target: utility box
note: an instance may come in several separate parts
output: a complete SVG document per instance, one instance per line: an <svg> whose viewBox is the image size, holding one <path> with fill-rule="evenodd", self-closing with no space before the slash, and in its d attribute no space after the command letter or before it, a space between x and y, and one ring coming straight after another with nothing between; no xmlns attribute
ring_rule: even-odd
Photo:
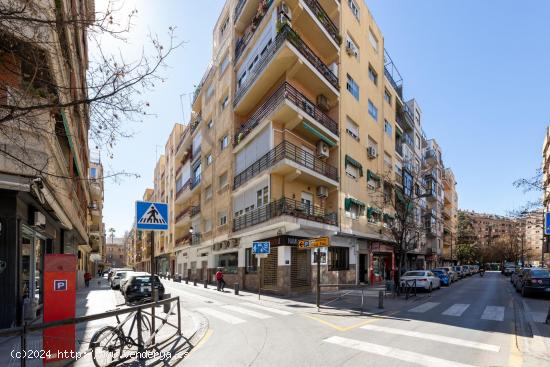
<svg viewBox="0 0 550 367"><path fill-rule="evenodd" d="M43 319L45 323L73 318L75 317L76 299L76 290L77 256L68 254L46 254L44 258L44 308ZM71 358L71 352L75 353L75 324L46 328L43 332L43 348L46 352L47 357L44 360L44 364Z"/></svg>

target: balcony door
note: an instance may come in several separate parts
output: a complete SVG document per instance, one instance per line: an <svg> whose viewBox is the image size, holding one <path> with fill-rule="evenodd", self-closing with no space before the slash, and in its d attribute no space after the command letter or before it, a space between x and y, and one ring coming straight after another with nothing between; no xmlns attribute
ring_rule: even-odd
<svg viewBox="0 0 550 367"><path fill-rule="evenodd" d="M302 161L304 166L313 170L314 170L314 151L305 146L302 146L301 149L302 150L301 155Z"/></svg>
<svg viewBox="0 0 550 367"><path fill-rule="evenodd" d="M313 195L310 193L306 192L302 192L301 195L301 202L304 213L308 214L309 215L313 214Z"/></svg>

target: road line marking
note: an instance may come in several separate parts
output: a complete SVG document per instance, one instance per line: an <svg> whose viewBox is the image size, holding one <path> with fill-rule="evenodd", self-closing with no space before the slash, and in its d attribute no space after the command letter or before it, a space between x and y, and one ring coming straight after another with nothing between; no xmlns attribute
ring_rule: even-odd
<svg viewBox="0 0 550 367"><path fill-rule="evenodd" d="M455 304L449 308L442 313L443 315L460 317L466 310L470 305L471 304Z"/></svg>
<svg viewBox="0 0 550 367"><path fill-rule="evenodd" d="M474 366L451 361L418 353L403 350L395 348L341 337L337 336L334 336L323 340L325 342L369 353L395 359L428 367L439 367L443 366L450 367L474 367Z"/></svg>
<svg viewBox="0 0 550 367"><path fill-rule="evenodd" d="M213 330L209 328L205 334L195 346L191 349L186 357L187 358L197 349L201 347L202 345L206 343L206 341L210 338L213 333Z"/></svg>
<svg viewBox="0 0 550 367"><path fill-rule="evenodd" d="M268 319L272 317L269 315L264 314L241 307L233 305L224 305L226 306L222 306L222 308L235 312L243 314L254 317L260 319Z"/></svg>
<svg viewBox="0 0 550 367"><path fill-rule="evenodd" d="M287 311L281 310L274 308L264 306L252 303L241 303L241 305L249 307L253 307L264 311L273 313L285 316L292 315L292 313Z"/></svg>
<svg viewBox="0 0 550 367"><path fill-rule="evenodd" d="M420 305L416 307L409 310L407 311L409 312L420 313L424 313L433 308L439 305L439 303L433 302L427 302L425 303Z"/></svg>
<svg viewBox="0 0 550 367"><path fill-rule="evenodd" d="M330 322L314 316L306 314L302 314L303 316L319 322L332 328L338 331L345 331L345 328L342 327L334 324Z"/></svg>
<svg viewBox="0 0 550 367"><path fill-rule="evenodd" d="M245 323L246 321L237 317L219 311L211 308L205 307L201 307L203 308L197 308L196 310L203 313L231 324L236 324Z"/></svg>
<svg viewBox="0 0 550 367"><path fill-rule="evenodd" d="M486 320L503 321L504 317L504 315L505 307L499 306L487 306L480 318Z"/></svg>
<svg viewBox="0 0 550 367"><path fill-rule="evenodd" d="M482 343L461 339L433 334L393 328L371 325L361 326L361 329L386 333L397 335L400 335L429 340L438 342L483 350L498 353L500 350L500 346Z"/></svg>

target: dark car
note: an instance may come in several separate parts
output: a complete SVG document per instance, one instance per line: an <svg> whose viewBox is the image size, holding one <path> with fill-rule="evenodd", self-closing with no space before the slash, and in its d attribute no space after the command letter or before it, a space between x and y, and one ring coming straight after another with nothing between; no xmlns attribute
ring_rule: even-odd
<svg viewBox="0 0 550 367"><path fill-rule="evenodd" d="M508 266L504 268L503 273L505 276L509 276L513 274L515 270L515 266Z"/></svg>
<svg viewBox="0 0 550 367"><path fill-rule="evenodd" d="M124 294L126 302L133 302L138 301L142 299L151 297L151 275L144 275L138 274L136 275L130 275L129 279L127 280L125 285ZM161 299L164 295L165 290L159 278L155 275L154 279L155 287L158 291L158 298Z"/></svg>
<svg viewBox="0 0 550 367"><path fill-rule="evenodd" d="M521 284L521 293L524 297L534 293L550 295L550 270L537 268L527 268L523 274L523 278Z"/></svg>

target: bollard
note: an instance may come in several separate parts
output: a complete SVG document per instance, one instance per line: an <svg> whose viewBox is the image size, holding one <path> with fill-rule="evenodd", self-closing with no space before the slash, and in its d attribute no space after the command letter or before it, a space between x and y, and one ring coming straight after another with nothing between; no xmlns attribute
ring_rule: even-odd
<svg viewBox="0 0 550 367"><path fill-rule="evenodd" d="M188 284L189 282L189 278L185 278L185 284Z"/></svg>
<svg viewBox="0 0 550 367"><path fill-rule="evenodd" d="M193 282L193 285L196 286L197 286L197 279L195 278Z"/></svg>
<svg viewBox="0 0 550 367"><path fill-rule="evenodd" d="M164 304L163 305L163 310L166 314L170 311L171 305L170 303L166 303ZM166 299L171 298L171 294L167 293L165 293L163 297L163 299Z"/></svg>
<svg viewBox="0 0 550 367"><path fill-rule="evenodd" d="M379 293L378 308L382 309L384 308L383 304L384 296L384 291L380 290Z"/></svg>
<svg viewBox="0 0 550 367"><path fill-rule="evenodd" d="M208 281L206 280L204 280L204 288L208 288Z"/></svg>
<svg viewBox="0 0 550 367"><path fill-rule="evenodd" d="M234 283L234 293L235 295L239 295L239 283Z"/></svg>

